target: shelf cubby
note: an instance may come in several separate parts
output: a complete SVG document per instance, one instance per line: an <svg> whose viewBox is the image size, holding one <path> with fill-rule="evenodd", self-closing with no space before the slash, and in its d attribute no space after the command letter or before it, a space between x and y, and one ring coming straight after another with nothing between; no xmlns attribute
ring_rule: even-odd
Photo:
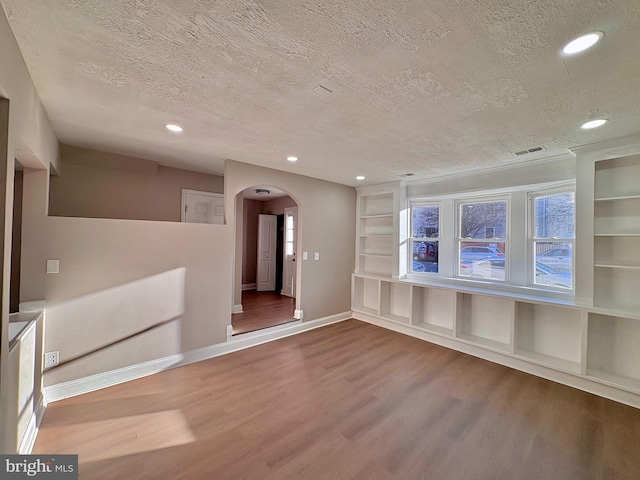
<svg viewBox="0 0 640 480"><path fill-rule="evenodd" d="M360 234L364 236L387 235L393 235L393 216L377 216L375 217L360 218L361 225Z"/></svg>
<svg viewBox="0 0 640 480"><path fill-rule="evenodd" d="M360 239L359 251L361 255L383 255L392 256L393 252L393 238L390 234L386 236L361 236Z"/></svg>
<svg viewBox="0 0 640 480"><path fill-rule="evenodd" d="M588 319L588 333L587 368L588 375L601 380L640 392L640 320L592 313Z"/></svg>
<svg viewBox="0 0 640 480"><path fill-rule="evenodd" d="M365 255L363 254L358 256L359 267L359 271L375 275L388 276L392 268L393 258L392 256L375 255Z"/></svg>
<svg viewBox="0 0 640 480"><path fill-rule="evenodd" d="M414 286L413 288L412 311L412 325L442 335L453 336L454 328L454 322L456 307L456 292L451 290Z"/></svg>
<svg viewBox="0 0 640 480"><path fill-rule="evenodd" d="M515 313L515 354L530 360L574 373L581 373L581 367L582 323L580 310L546 305L541 305L522 302L516 302Z"/></svg>
<svg viewBox="0 0 640 480"><path fill-rule="evenodd" d="M628 266L634 267L640 266L640 235L638 236L597 236L594 240L594 261L595 265L610 266L617 266L621 267Z"/></svg>
<svg viewBox="0 0 640 480"><path fill-rule="evenodd" d="M373 315L378 315L379 311L379 280L363 277L353 277L353 309L365 313Z"/></svg>
<svg viewBox="0 0 640 480"><path fill-rule="evenodd" d="M601 308L608 308L617 311L624 311L635 312L638 310L640 290L640 270L636 269L601 267L594 267L594 306Z"/></svg>
<svg viewBox="0 0 640 480"><path fill-rule="evenodd" d="M513 323L514 304L513 300L474 294L458 293L457 300L457 329L456 336L461 339L490 348L510 352L512 321Z"/></svg>
<svg viewBox="0 0 640 480"><path fill-rule="evenodd" d="M640 203L640 197L624 200L601 202L595 202L594 209L594 234L627 235L640 234Z"/></svg>
<svg viewBox="0 0 640 480"><path fill-rule="evenodd" d="M393 216L393 193L379 193L381 194L362 195L360 201L360 218L366 217L385 216Z"/></svg>
<svg viewBox="0 0 640 480"><path fill-rule="evenodd" d="M409 323L411 312L411 285L407 284L382 281L380 285L380 316L387 319L403 323Z"/></svg>
<svg viewBox="0 0 640 480"><path fill-rule="evenodd" d="M640 196L640 184L637 179L640 178L640 155L630 156L612 159L603 160L595 162L595 197L596 201L603 199L611 199L615 198Z"/></svg>

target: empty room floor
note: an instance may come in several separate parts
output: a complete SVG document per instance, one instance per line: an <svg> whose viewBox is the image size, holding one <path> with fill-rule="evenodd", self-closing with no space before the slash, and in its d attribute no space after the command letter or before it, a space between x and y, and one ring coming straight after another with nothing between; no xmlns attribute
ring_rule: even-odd
<svg viewBox="0 0 640 480"><path fill-rule="evenodd" d="M33 453L78 453L80 479L241 479L245 480L324 479L496 480L533 479L636 479L640 471L640 410L397 333L354 320L350 320L48 405Z"/></svg>
<svg viewBox="0 0 640 480"><path fill-rule="evenodd" d="M258 292L254 290L251 290L242 292L242 299L243 313L233 314L232 317L233 335L246 333L294 321L296 321L293 317L295 306L295 298L290 297L273 292Z"/></svg>

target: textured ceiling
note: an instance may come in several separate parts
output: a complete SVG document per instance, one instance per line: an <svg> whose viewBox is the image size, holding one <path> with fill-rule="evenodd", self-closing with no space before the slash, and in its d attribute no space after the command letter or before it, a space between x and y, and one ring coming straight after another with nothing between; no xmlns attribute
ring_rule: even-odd
<svg viewBox="0 0 640 480"><path fill-rule="evenodd" d="M530 160L567 151L572 146L640 133L640 2L609 0L317 0L310 2L299 0L179 0L1 0L59 140L65 143L155 159L166 165L222 173L225 157L352 185L357 174L367 175L366 184L397 179L399 174L414 172L415 179ZM605 39L591 51L569 58L560 57L557 50L572 37L595 30L605 31ZM582 131L577 127L587 118L605 116L611 121L599 130ZM543 144L547 151L516 158L510 153ZM162 125L174 121L186 127L182 135L169 134ZM295 165L284 160L290 153L301 157ZM318 84L330 90L313 91Z"/></svg>

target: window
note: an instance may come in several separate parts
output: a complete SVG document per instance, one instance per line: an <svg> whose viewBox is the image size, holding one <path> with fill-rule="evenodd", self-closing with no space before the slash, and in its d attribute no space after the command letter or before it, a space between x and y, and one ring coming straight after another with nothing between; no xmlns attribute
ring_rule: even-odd
<svg viewBox="0 0 640 480"><path fill-rule="evenodd" d="M496 281L506 281L506 261L508 224L507 219L507 199L503 200L476 202L460 202L458 212L458 247L459 257L458 276L467 277Z"/></svg>
<svg viewBox="0 0 640 480"><path fill-rule="evenodd" d="M413 273L419 272L438 273L439 242L440 222L440 206L432 204L411 205L411 236L410 240L412 256L411 264L409 271Z"/></svg>
<svg viewBox="0 0 640 480"><path fill-rule="evenodd" d="M575 205L574 192L566 192L546 194L531 194L533 227L533 233L531 237L533 257L533 284L562 289L573 289L573 249L575 234Z"/></svg>

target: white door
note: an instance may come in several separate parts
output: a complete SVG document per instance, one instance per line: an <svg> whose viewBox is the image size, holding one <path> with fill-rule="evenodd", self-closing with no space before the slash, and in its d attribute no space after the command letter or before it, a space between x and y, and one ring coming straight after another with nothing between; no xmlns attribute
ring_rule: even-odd
<svg viewBox="0 0 640 480"><path fill-rule="evenodd" d="M258 237L257 268L256 289L259 291L271 291L275 290L276 273L276 255L277 219L276 215L259 214Z"/></svg>
<svg viewBox="0 0 640 480"><path fill-rule="evenodd" d="M218 224L224 224L224 195L208 192L204 192L186 189L182 189L182 222L195 223Z"/></svg>
<svg viewBox="0 0 640 480"><path fill-rule="evenodd" d="M284 209L284 241L283 264L283 279L282 294L295 298L296 294L295 290L297 269L296 267L297 235L297 207L290 207Z"/></svg>

